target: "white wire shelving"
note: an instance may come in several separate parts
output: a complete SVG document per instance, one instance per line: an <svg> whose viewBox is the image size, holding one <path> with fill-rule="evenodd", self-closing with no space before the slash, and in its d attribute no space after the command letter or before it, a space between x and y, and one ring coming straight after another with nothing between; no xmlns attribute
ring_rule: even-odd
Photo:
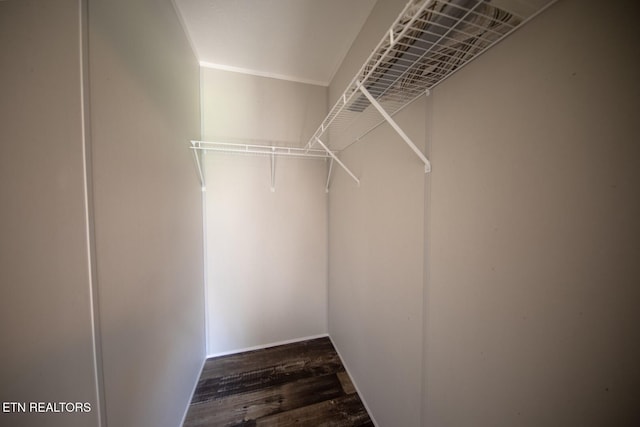
<svg viewBox="0 0 640 427"><path fill-rule="evenodd" d="M202 167L202 162L198 152L203 151L205 152L210 151L223 153L264 156L270 157L271 163L271 191L275 191L275 183L276 157L288 157L329 160L330 162L325 191L328 193L334 158L341 163L336 154L329 150L321 149L308 149L296 147L277 145L239 143L238 142L203 141L193 140L190 142L203 190L205 187L205 179Z"/></svg>
<svg viewBox="0 0 640 427"><path fill-rule="evenodd" d="M368 58L305 146L309 153L317 144L328 152L338 151L361 139L383 123L388 122L407 145L411 148L424 164L426 173L431 170L430 162L420 149L393 119L395 115L423 95L427 94L440 83L501 40L523 25L557 0L410 0ZM340 166L359 184L358 178L340 161Z"/></svg>
<svg viewBox="0 0 640 427"><path fill-rule="evenodd" d="M251 144L232 142L198 141L191 141L192 149L206 151L213 151L240 154L251 154L258 155L295 157L306 158L320 158L325 159L332 157L325 149L314 149L308 150L304 148L287 146L259 144Z"/></svg>
<svg viewBox="0 0 640 427"><path fill-rule="evenodd" d="M431 164L422 151L394 120L394 116L423 95L427 94L446 79L547 8L558 0L410 0L380 41L303 148L286 146L279 144L251 144L228 142L190 141L204 191L205 182L199 152L206 151L271 156L271 190L275 192L275 158L281 156L330 160L326 189L328 192L334 161L359 185L359 178L337 157L340 151L363 138L383 123L388 123L419 158L424 165L425 173L430 172Z"/></svg>

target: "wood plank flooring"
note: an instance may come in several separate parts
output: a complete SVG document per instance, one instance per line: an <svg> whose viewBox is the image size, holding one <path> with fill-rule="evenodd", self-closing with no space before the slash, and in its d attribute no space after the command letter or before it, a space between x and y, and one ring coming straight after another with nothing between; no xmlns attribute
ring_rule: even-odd
<svg viewBox="0 0 640 427"><path fill-rule="evenodd" d="M217 426L256 427L318 426L349 427L373 425L331 342L327 337L253 351L208 359L205 364L191 402L183 427Z"/></svg>

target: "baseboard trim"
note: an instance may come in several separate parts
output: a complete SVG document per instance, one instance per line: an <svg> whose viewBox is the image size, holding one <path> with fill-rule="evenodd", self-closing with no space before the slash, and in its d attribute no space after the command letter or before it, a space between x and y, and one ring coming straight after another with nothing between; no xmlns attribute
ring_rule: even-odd
<svg viewBox="0 0 640 427"><path fill-rule="evenodd" d="M180 424L179 426L182 427L184 424L191 404L191 400L192 400L200 378L202 374L205 364L207 358L205 357L202 362L200 368L197 373L190 397L188 402L184 413Z"/></svg>
<svg viewBox="0 0 640 427"><path fill-rule="evenodd" d="M322 333L324 334L319 334L280 341L267 343L249 347L211 354L207 355L207 359L217 357L224 356L267 348L282 345L288 344L314 339L326 337L331 337L326 333Z"/></svg>
<svg viewBox="0 0 640 427"><path fill-rule="evenodd" d="M375 419L372 412L354 378L350 372L349 368L344 358L340 353L338 348L333 340L330 335L327 335L331 341L333 346L338 354L343 365L353 385L370 417L375 427L379 427L379 425Z"/></svg>

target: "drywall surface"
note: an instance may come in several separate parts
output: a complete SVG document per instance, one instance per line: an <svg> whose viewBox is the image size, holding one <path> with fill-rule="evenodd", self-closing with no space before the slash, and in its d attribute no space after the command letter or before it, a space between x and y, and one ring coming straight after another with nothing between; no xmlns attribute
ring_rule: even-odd
<svg viewBox="0 0 640 427"><path fill-rule="evenodd" d="M207 181L207 210L208 354L216 354L319 334L327 333L327 220L325 182L327 171L325 161L285 158L276 158L275 192L270 192L270 158L208 153L205 157Z"/></svg>
<svg viewBox="0 0 640 427"><path fill-rule="evenodd" d="M270 142L295 146L304 146L315 131L326 114L327 87L243 74L202 67L202 78L203 139L217 141L233 141L238 140L245 142L253 140L258 144L264 144Z"/></svg>
<svg viewBox="0 0 640 427"><path fill-rule="evenodd" d="M636 395L640 381L638 333L640 284L640 169L636 163L640 155L640 88L637 77L640 54L635 35L637 8L631 1L606 4L570 0L560 1L537 19L437 88L432 97L430 142L432 163L429 231L430 275L426 291L425 426L633 426L640 422Z"/></svg>
<svg viewBox="0 0 640 427"><path fill-rule="evenodd" d="M370 412L380 426L420 426L422 375L422 316L424 269L424 164L386 123L342 152L340 157L362 181L359 188L343 170L337 169L329 200L329 333ZM404 6L404 1L379 1L376 5L333 81L330 90L332 101L339 96ZM420 148L425 148L425 102L424 97L397 116L398 123Z"/></svg>
<svg viewBox="0 0 640 427"><path fill-rule="evenodd" d="M327 333L327 196L325 186L328 168L324 160L275 158L275 191L271 192L271 158L262 156L243 156L208 152L205 156L206 198L208 344L209 355L225 353L256 346ZM305 131L314 132L308 125L321 123L326 105L326 88L322 87L208 69L203 69L203 134L211 139L217 135L239 138L260 139L255 143L266 144L269 140L298 142ZM221 120L220 114L228 114L229 120Z"/></svg>
<svg viewBox="0 0 640 427"><path fill-rule="evenodd" d="M0 425L41 426L97 426L95 377L93 366L89 276L86 227L82 140L80 68L80 14L77 1L12 1L0 3L0 79L2 83L0 141L0 331L2 346L0 352L0 401L4 405L0 415ZM93 409L89 413L6 413L4 403L23 402L29 412L31 402L62 402L89 402Z"/></svg>
<svg viewBox="0 0 640 427"><path fill-rule="evenodd" d="M181 422L205 356L204 335L202 205L200 187L188 142L200 137L199 112L199 68L170 1L130 1L89 2L90 75L96 242L107 421L112 426L176 426Z"/></svg>
<svg viewBox="0 0 640 427"><path fill-rule="evenodd" d="M422 320L424 205L424 165L389 126L381 126L360 143L355 144L341 154L341 159L352 167L362 182L359 188L346 173L337 170L329 201L329 333L373 416L380 426L416 426L420 424L422 346ZM398 121L417 143L424 140L424 102L418 102L398 116Z"/></svg>

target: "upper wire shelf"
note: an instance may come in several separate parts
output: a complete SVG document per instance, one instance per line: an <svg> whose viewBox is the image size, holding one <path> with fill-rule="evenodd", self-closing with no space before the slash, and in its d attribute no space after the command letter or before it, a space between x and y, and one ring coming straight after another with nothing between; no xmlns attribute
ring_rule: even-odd
<svg viewBox="0 0 640 427"><path fill-rule="evenodd" d="M406 6L349 84L305 147L310 149L323 140L329 150L341 150L360 139L386 120L400 133L391 118L397 113L440 83L556 1L555 0L412 0ZM406 135L400 135L424 161L426 171L431 170L428 161Z"/></svg>
<svg viewBox="0 0 640 427"><path fill-rule="evenodd" d="M424 163L426 172L431 171L431 164L422 151L394 120L393 116L439 84L558 0L410 0L336 102L304 148L198 141L190 142L204 189L204 179L198 151L221 151L231 153L266 155L271 156L272 186L274 191L275 156L286 156L331 159L326 187L328 191L334 160L359 186L360 180L339 158L337 153L359 140L386 121ZM317 143L322 149L314 148Z"/></svg>

